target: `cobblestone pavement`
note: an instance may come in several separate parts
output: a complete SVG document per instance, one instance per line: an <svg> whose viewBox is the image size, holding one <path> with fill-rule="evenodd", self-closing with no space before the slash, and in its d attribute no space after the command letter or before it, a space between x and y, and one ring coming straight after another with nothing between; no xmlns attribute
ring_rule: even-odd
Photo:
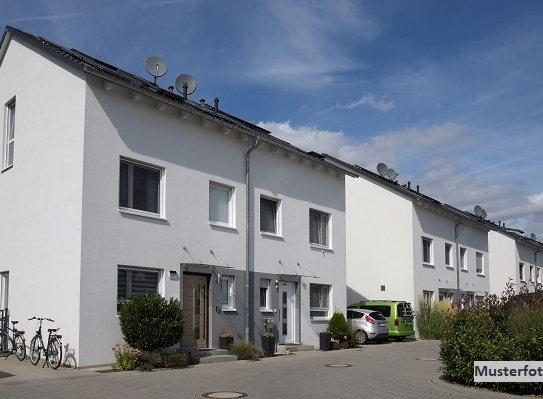
<svg viewBox="0 0 543 399"><path fill-rule="evenodd" d="M0 397L13 399L34 397L53 398L116 398L204 398L235 398L245 394L247 398L339 398L395 398L431 399L442 398L513 398L518 396L497 393L475 388L469 388L447 383L439 379L438 341L402 341L380 344L370 344L358 349L324 352L316 351L302 352L269 358L256 362L242 361L199 365L177 370L159 370L151 372L113 372L109 367L76 369L62 368L54 370L31 365L29 361L19 362L13 357L0 359Z"/></svg>

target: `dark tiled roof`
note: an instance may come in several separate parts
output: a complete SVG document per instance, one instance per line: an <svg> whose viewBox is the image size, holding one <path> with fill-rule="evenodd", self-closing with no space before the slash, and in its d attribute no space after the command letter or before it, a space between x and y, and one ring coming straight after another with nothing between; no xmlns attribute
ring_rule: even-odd
<svg viewBox="0 0 543 399"><path fill-rule="evenodd" d="M35 36L18 29L8 26L2 40L2 45L5 45L6 34L8 33L36 46L57 59L79 70L105 78L133 89L157 97L162 100L191 112L247 134L273 145L336 170L340 172L354 176L350 170L328 162L314 152L307 152L271 135L271 132L206 104L195 102L180 95L161 88L156 84L74 49L69 49L39 36Z"/></svg>

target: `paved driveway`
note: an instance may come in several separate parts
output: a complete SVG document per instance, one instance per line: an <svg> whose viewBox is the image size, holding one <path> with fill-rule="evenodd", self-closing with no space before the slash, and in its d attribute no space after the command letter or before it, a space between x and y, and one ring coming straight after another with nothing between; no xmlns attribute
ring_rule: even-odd
<svg viewBox="0 0 543 399"><path fill-rule="evenodd" d="M13 399L35 397L64 399L69 398L200 398L204 397L219 398L235 398L245 394L247 398L409 398L417 399L456 398L514 398L515 396L490 392L474 388L467 388L446 383L439 380L438 341L416 341L392 342L382 344L370 344L358 349L324 352L316 351L304 352L264 359L257 362L244 361L199 365L177 370L162 370L151 372L112 372L107 368L83 369L71 369L61 368L54 370L31 365L29 361L19 362L13 357L6 359L0 357L0 397Z"/></svg>

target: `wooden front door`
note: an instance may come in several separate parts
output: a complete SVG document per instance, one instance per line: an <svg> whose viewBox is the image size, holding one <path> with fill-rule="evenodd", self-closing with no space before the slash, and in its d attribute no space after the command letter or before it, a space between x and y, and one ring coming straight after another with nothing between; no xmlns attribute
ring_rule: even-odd
<svg viewBox="0 0 543 399"><path fill-rule="evenodd" d="M183 279L183 315L185 319L183 341L183 347L188 348L192 347L201 348L208 348L208 279L206 275L196 275L184 274Z"/></svg>

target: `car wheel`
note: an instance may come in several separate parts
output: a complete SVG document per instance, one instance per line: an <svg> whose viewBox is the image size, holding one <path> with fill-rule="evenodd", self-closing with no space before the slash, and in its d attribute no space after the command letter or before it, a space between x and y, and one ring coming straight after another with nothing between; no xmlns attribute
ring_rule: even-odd
<svg viewBox="0 0 543 399"><path fill-rule="evenodd" d="M398 337L394 337L396 341L400 342L404 340L405 338L405 336L396 336Z"/></svg>
<svg viewBox="0 0 543 399"><path fill-rule="evenodd" d="M358 330L355 334L356 339L359 345L363 345L367 343L368 339L367 334L362 330Z"/></svg>

